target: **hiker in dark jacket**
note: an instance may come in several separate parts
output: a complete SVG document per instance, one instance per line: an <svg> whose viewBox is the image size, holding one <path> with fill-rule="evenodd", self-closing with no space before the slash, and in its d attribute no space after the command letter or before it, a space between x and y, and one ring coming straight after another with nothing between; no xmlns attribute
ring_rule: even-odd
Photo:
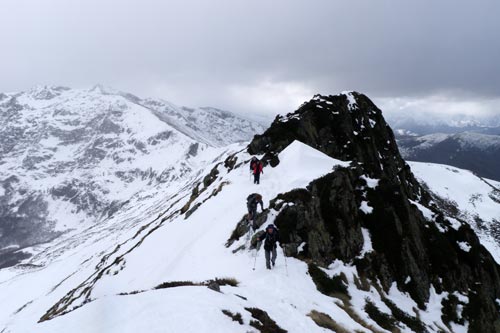
<svg viewBox="0 0 500 333"><path fill-rule="evenodd" d="M260 176L261 172L263 175L263 165L261 161L259 160L258 160L254 163L253 167L254 183L255 184L259 184L260 182Z"/></svg>
<svg viewBox="0 0 500 333"><path fill-rule="evenodd" d="M266 264L266 269L271 269L271 263L274 268L277 255L277 242L279 242L279 233L274 225L271 224L267 226L265 233L264 233L258 237L259 242L264 240L264 245Z"/></svg>
<svg viewBox="0 0 500 333"><path fill-rule="evenodd" d="M262 212L264 210L263 208L263 204L262 197L261 195L257 193L252 193L254 194L250 194L247 198L247 205L248 211L247 220L252 223L252 226L255 231L256 229L255 220L257 213L257 206L260 204Z"/></svg>

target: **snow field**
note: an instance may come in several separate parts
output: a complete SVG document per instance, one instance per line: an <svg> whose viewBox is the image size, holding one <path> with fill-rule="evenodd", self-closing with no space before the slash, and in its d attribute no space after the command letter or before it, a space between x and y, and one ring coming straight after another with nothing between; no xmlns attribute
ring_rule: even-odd
<svg viewBox="0 0 500 333"><path fill-rule="evenodd" d="M44 266L27 269L15 268L0 271L0 322L7 327L4 333L31 332L181 332L249 332L250 314L243 308L256 307L266 311L277 324L290 332L329 332L314 323L307 315L312 309L326 313L347 330L370 332L351 318L340 306L341 300L320 294L307 272L307 264L294 258L285 258L279 248L276 268L270 271L265 269L263 249L258 252L256 270L252 271L255 251L241 250L233 255L232 250L247 241L244 237L227 249L225 244L236 225L246 213L246 196L255 192L262 194L265 207L280 193L307 186L309 182L330 172L337 166L349 166L348 162L335 160L299 142L294 142L279 155L280 163L276 168L265 168L259 185L254 185L246 163L229 172L220 164L218 179L190 205L202 204L187 220L184 215L169 215L187 203L193 184L172 183L169 188L149 188L133 197L130 204L108 221L48 245L42 251L53 259L38 259ZM110 265L110 274L104 274L92 287L92 301L62 316L37 324L38 319L70 290L78 286L96 273L96 266L105 254L111 254L106 264L110 264L120 255L124 260L118 265ZM344 273L348 280L352 306L366 323L383 330L362 311L368 298L382 313L391 313L375 288L363 292L355 287L356 268L349 264L336 260L324 271L331 276ZM415 173L420 179L448 178L448 183L444 179L431 189L439 194L452 194L450 186L463 186L463 190L486 190L476 178L472 179L473 187L453 180L464 171L444 171L442 166L425 165ZM239 283L238 287L223 286L221 294L204 287L188 286L157 290L151 290L162 282L181 281L201 282L216 278L235 278ZM440 320L441 301L447 294L437 294L431 288L431 296L426 311L417 311L421 319L437 330L445 325ZM413 316L416 303L393 285L387 296L401 309ZM158 216L167 218L163 224L158 220L142 231L142 236L157 226L159 227L138 245L139 238L131 241L133 234ZM240 325L221 313L223 309L242 314L245 325ZM373 251L369 231L363 228L364 245L362 255ZM241 152L236 155L239 163L251 159L247 153ZM202 177L209 173L214 163L197 173ZM415 203L430 220L433 214L424 207ZM274 221L276 213L272 211L263 227ZM453 326L453 332L466 332L466 326ZM377 180L365 179L371 188L377 187ZM216 195L208 198L220 185L223 189ZM71 304L71 308L81 306L81 299ZM111 255L117 244L124 244L117 252ZM234 145L229 151L241 150L241 146ZM412 332L408 327L401 327L401 332ZM117 294L134 292L138 294L123 296ZM411 167L418 169L420 163L411 163ZM428 175L435 168L440 168L436 174ZM221 153L220 161L225 159L226 151ZM166 208L173 202L173 206L165 213Z"/></svg>

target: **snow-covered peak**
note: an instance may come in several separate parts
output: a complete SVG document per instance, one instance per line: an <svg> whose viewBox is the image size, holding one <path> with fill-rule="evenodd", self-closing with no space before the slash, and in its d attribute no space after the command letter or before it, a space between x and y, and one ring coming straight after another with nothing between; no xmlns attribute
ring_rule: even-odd
<svg viewBox="0 0 500 333"><path fill-rule="evenodd" d="M102 84L96 84L96 85L89 89L88 91L92 93L100 94L105 95L119 95L123 94L123 93L111 87L106 86Z"/></svg>
<svg viewBox="0 0 500 333"><path fill-rule="evenodd" d="M226 146L235 142L247 140L263 129L261 125L224 111L206 108L191 112L167 102L157 101L156 108L134 95L99 86L89 89L71 89L62 87L38 86L26 92L4 94L4 98L0 102L0 206L0 218L6 221L8 233L4 232L0 242L0 248L13 244L24 246L56 237L61 232L94 224L108 217L117 211L123 203L145 188L182 181L200 166L224 151Z"/></svg>
<svg viewBox="0 0 500 333"><path fill-rule="evenodd" d="M47 113L54 110L65 110L86 118L106 109L127 109L137 108L142 109L146 113L151 112L162 121L195 140L211 146L221 147L236 142L248 141L252 136L263 131L264 125L224 110L208 107L198 107L194 108L178 106L171 102L158 98L141 98L135 95L98 84L90 89L72 89L64 87L48 86L37 86L26 92L2 94L4 101L1 100L0 108L12 109L14 105Z"/></svg>

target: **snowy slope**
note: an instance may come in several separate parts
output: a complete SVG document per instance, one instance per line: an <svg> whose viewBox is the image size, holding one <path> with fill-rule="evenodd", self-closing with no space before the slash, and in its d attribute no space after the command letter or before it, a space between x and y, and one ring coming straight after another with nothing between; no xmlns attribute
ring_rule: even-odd
<svg viewBox="0 0 500 333"><path fill-rule="evenodd" d="M0 103L0 233L0 267L2 267L2 254L10 246L25 247L52 239L69 230L85 228L106 218L115 213L136 193L162 184L182 182L191 173L212 160L223 151L221 147L237 141L248 140L257 132L262 129L260 125L223 111L212 109L189 109L177 107L167 102L157 102L155 107L149 107L140 99L132 95L97 86L91 89L72 89L60 87L36 87L27 92L3 94Z"/></svg>
<svg viewBox="0 0 500 333"><path fill-rule="evenodd" d="M336 160L296 141L279 154L280 164L275 168L266 168L260 185L254 185L249 179L247 163L251 156L241 150L242 146L233 146L218 160L203 169L200 175L208 174L216 168L219 172L216 179L193 198L191 190L203 177L188 180L189 186L174 190L162 187L144 199L132 203L103 223L83 231L78 239L66 239L47 245L42 254L32 258L21 265L0 271L0 322L4 332L138 332L257 332L250 324L253 319L248 309L257 308L263 310L283 329L289 332L329 332L313 321L309 315L314 310L327 314L348 332L388 332L379 326L362 311L367 299L385 313L390 313L376 288L361 290L355 287L358 276L355 268L348 263L334 261L325 272L331 276L345 274L355 316L346 311L345 304L320 293L308 274L307 263L290 257L285 259L280 249L276 266L271 272L265 269L262 251L248 250L249 238L244 237L226 249L225 244L236 225L246 213L245 197L251 192L262 193L267 209L269 200L284 192L307 185L311 180L328 173L338 166L348 167L350 163ZM395 286L385 296L409 314L414 313L428 323L432 333L444 327L440 317L441 301L448 294L433 291L426 310L418 310L415 302ZM202 286L182 286L164 289L155 289L160 283L179 281L203 282L215 278L235 278L239 286L221 286L221 294ZM238 161L234 169L224 167L222 162L233 151ZM361 256L373 251L368 230L364 230L365 243ZM222 309L243 315L241 325L222 313ZM188 202L199 207L188 216L180 210ZM307 161L301 173L294 172L297 161ZM264 226L273 221L278 212L271 209ZM454 327L453 332L466 332L467 323ZM401 332L413 332L408 327L402 326ZM160 200L158 193L166 193ZM243 245L245 249L233 253ZM48 319L38 324L40 318ZM256 270L251 270L256 261Z"/></svg>
<svg viewBox="0 0 500 333"><path fill-rule="evenodd" d="M33 245L23 250L32 254L31 258L20 258L21 264L0 270L0 333L31 332L257 332L258 322L269 322L257 314L264 313L282 329L291 332L388 332L367 313L366 306L370 303L383 315L392 316L391 302L409 318L420 318L429 332L467 332L468 320L446 326L442 316L444 309L443 302L453 296L460 300L457 308L460 313L469 300L468 296L452 291L437 290L432 283L425 306L420 306L394 282L389 290L382 290L377 281L369 284L353 262L336 259L325 268L315 267L330 278L334 278L349 291L342 295L326 295L318 291L307 261L285 256L280 248L276 267L270 271L265 269L262 250L256 251L250 247L252 233L248 233L231 243L227 242L246 215L246 197L253 192L262 193L267 211L261 215L265 220L262 229L293 203L288 201L275 205L270 204L279 194L306 187L311 181L343 166L339 174L360 168L360 163L336 160L298 141L277 152L280 163L275 168L265 167L261 185L254 185L248 172L249 155L244 144L217 147L212 136L192 135L181 114L172 117L170 106L158 101L157 107L145 106L146 102L128 94L116 93L97 87L93 92L85 91L85 96L96 94L94 101L101 107L109 100L124 102L125 111L110 120L115 124L134 123L113 137L129 152L135 147L133 157L116 164L108 163L107 157L84 160L86 167L75 169L91 173L87 181L106 180L113 175L101 172L108 169L116 174L120 164L139 169L130 179L141 179L144 183L132 188L115 186L113 196L120 195L125 199L112 214L105 214L95 223L85 223L49 242ZM498 208L494 204L496 196L480 185L481 180L457 170L411 164L420 180L433 183L430 187L436 194L435 202L439 205L444 203L438 196L453 198L459 190L471 194L460 197L456 206L463 207L463 212L450 212L450 217L465 219L470 223L476 218L467 216L467 210L493 222ZM376 212L377 208L366 192L384 186L382 181L361 173L362 180L353 183L365 200L358 209L366 216ZM357 259L367 260L379 250L373 229L361 228L359 253L354 253ZM127 138L147 143L151 133L163 133L165 128L172 133L147 147L148 155ZM40 105L74 91L41 90L33 96L43 97ZM316 312L334 319L337 326L331 330L319 326L313 318ZM347 93L349 113L363 114L354 94ZM222 285L220 293L207 288L208 281L224 278L234 285ZM411 201L429 220L441 228L430 209L419 202ZM94 140L93 126L77 124L87 129L79 144ZM171 151L174 157L190 155L184 163L162 158L166 151ZM149 167L154 177L142 177L142 159ZM28 112L12 106L9 114L30 116ZM232 320L222 310L241 315L241 323ZM400 320L396 325L401 332L414 332ZM161 177L167 164L172 162L168 178ZM471 248L467 242L460 242L460 249L465 253ZM412 278L406 274L400 283L413 284ZM472 193L483 193L481 203ZM75 126L70 120L57 125ZM461 223L450 218L452 228ZM38 124L42 119L38 118L28 124ZM397 157L387 153L387 159ZM448 182L456 186L451 191ZM483 217L482 211L491 208ZM472 199L476 205L468 205Z"/></svg>
<svg viewBox="0 0 500 333"><path fill-rule="evenodd" d="M447 209L450 216L466 221L472 226L480 238L481 242L490 252L498 263L500 262L500 182L486 179L476 176L472 172L445 165L416 162L408 162L415 176L422 182L426 184L431 191L440 198L445 200L448 207L455 207L459 210Z"/></svg>
<svg viewBox="0 0 500 333"><path fill-rule="evenodd" d="M48 332L69 331L96 332L100 330L122 332L140 328L149 331L191 332L212 331L214 326L218 331L238 331L237 326L220 313L221 308L239 309L257 304L269 311L270 315L288 323L286 329L293 331L297 326L312 331L320 331L312 321L304 323L302 316L290 321L289 311L305 314L309 309L310 303L305 297L311 293L316 293L314 284L309 279L303 280L307 266L303 263L289 258L289 278L287 277L281 253L277 269L273 273L265 271L260 253L256 272L252 271L253 252L246 252L235 255L224 245L236 223L246 213L245 199L249 192L257 190L267 199L298 186L305 186L309 180L330 172L335 165L345 165L345 162L337 161L302 144L295 143L282 153L283 157L279 167L265 171L260 187L249 182L246 165L224 176L223 182L229 182L219 194L211 199L210 205L203 205L186 220L177 214L169 218L137 248L125 256L126 264L116 268L117 274L104 275L93 287L92 298L97 299L78 310L39 325L35 323L59 297L86 279L93 270L103 254L114 249L110 245L131 236L133 232L151 221L138 218L136 227L106 234L104 238L77 245L72 249L68 249L53 261L27 274L20 274L25 268L14 268L0 271L2 294L2 323L8 323L6 332L26 332L35 329ZM149 291L133 296L120 296L116 294L152 288L165 281L186 280L201 281L216 277L233 277L240 281L240 288L224 287L225 295L215 293L203 287L185 287L183 291L172 289ZM293 176L290 171L297 160L306 158L312 161L307 173ZM177 314L167 311L169 306L183 309L181 318L198 317L197 321L176 321ZM40 281L35 289L10 295L21 286L31 285L32 281ZM298 286L287 282L295 276L301 277L297 280L303 287L302 293L293 292ZM326 305L332 302L327 296L320 296L318 301ZM115 217L107 222L108 226L123 223ZM130 241L119 252L126 252L135 245ZM283 304L277 307L273 302L280 297ZM32 258L29 265L39 265L37 258ZM110 264L119 253L115 253L107 260ZM24 304L28 304L21 312L13 313ZM96 317L101 319L99 326L93 326ZM245 297L248 301L235 297L235 293ZM62 281L61 285L54 287L54 281ZM180 297L183 301L180 306L175 299ZM182 206L185 201L178 201L177 206ZM246 332L248 328L243 327L239 331ZM240 158L250 158L241 153ZM76 302L71 307L82 305ZM290 299L282 298L289 294ZM158 316L158 311L165 316Z"/></svg>

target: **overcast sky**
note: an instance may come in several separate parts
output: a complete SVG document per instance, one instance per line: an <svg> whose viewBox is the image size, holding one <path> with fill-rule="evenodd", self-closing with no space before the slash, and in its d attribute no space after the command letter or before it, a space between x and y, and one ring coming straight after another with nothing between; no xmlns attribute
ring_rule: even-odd
<svg viewBox="0 0 500 333"><path fill-rule="evenodd" d="M388 112L402 110L473 114L500 113L500 1L420 0L411 1L259 0L189 0L171 1L149 0L0 0L0 91L21 91L38 84L61 85L84 89L98 83L139 95L161 97L177 104L192 106L212 106L239 112L267 113L271 114L289 112L316 93L334 94L344 90L355 90L365 93Z"/></svg>

